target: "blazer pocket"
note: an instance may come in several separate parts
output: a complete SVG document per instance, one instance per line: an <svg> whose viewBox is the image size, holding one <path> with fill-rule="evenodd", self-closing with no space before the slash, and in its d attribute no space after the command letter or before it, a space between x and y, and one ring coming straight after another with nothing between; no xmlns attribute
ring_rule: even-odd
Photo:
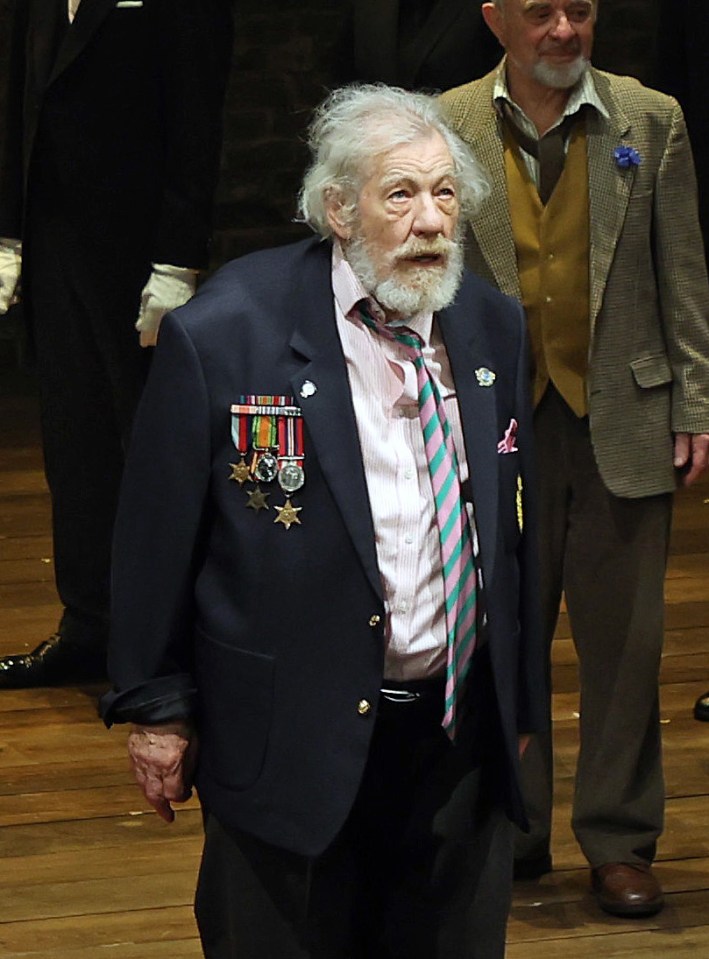
<svg viewBox="0 0 709 959"><path fill-rule="evenodd" d="M115 9L139 9L143 7L143 0L118 0L115 5Z"/></svg>
<svg viewBox="0 0 709 959"><path fill-rule="evenodd" d="M637 385L642 388L651 388L666 385L672 382L672 371L668 360L665 354L659 353L640 357L630 362L630 366Z"/></svg>
<svg viewBox="0 0 709 959"><path fill-rule="evenodd" d="M199 705L200 762L205 764L211 777L228 788L245 789L256 781L263 767L271 723L275 664L274 657L226 645L197 630L196 665Z"/></svg>

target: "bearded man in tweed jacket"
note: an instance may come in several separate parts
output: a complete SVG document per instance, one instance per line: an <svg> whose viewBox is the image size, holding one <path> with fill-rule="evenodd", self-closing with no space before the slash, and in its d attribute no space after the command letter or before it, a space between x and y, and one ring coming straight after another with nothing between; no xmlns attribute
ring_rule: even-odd
<svg viewBox="0 0 709 959"><path fill-rule="evenodd" d="M629 79L594 70L589 64L598 0L498 0L482 4L483 16L507 53L499 68L488 76L444 93L442 100L456 127L488 171L494 189L470 228L470 266L526 306L534 354L535 426L540 463L542 603L549 649L564 591L579 662L581 695L580 744L572 824L592 871L592 885L602 908L617 916L651 915L663 907L662 889L651 868L663 822L664 797L658 703L658 675L663 634L663 585L674 488L693 483L706 467L709 438L709 289L697 216L693 163L682 113L676 101ZM524 785L532 830L518 841L516 875L531 879L551 869L550 836L553 779L551 731L525 756Z"/></svg>

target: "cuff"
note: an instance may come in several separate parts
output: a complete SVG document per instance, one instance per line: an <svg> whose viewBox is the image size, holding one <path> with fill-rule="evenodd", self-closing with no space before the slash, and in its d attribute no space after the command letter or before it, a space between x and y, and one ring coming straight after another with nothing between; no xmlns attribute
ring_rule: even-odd
<svg viewBox="0 0 709 959"><path fill-rule="evenodd" d="M99 702L99 714L108 728L115 723L134 723L142 725L150 725L189 719L193 713L196 690L192 676L186 673L155 679L123 691L112 690L102 696Z"/></svg>

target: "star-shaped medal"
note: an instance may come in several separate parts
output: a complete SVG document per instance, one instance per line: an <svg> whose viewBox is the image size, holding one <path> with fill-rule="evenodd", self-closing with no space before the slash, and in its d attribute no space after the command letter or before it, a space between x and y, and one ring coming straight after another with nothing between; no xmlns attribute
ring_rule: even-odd
<svg viewBox="0 0 709 959"><path fill-rule="evenodd" d="M259 512L262 509L268 509L269 507L266 500L271 493L265 493L257 486L248 492L248 500L246 504L247 507Z"/></svg>
<svg viewBox="0 0 709 959"><path fill-rule="evenodd" d="M296 524L301 525L301 522L297 514L301 511L302 507L294 507L289 497L283 507L275 506L275 508L279 513L273 523L280 523L284 525L286 529L290 528L292 524Z"/></svg>
<svg viewBox="0 0 709 959"><path fill-rule="evenodd" d="M229 465L232 471L231 475L227 478L238 482L241 487L245 481L250 477L249 469L242 455L241 461L237 464L230 463Z"/></svg>

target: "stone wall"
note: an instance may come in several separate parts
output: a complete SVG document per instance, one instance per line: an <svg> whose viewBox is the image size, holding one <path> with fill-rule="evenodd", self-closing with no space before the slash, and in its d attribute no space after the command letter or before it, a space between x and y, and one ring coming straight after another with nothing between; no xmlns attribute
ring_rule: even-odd
<svg viewBox="0 0 709 959"><path fill-rule="evenodd" d="M313 106L320 101L335 76L338 42L347 8L347 0L268 0L258 3L235 0L237 30L233 64L225 111L225 143L215 217L214 264L249 250L285 242L307 231L293 222L297 187L308 156L303 137ZM646 81L651 79L657 0L601 0L595 60L598 66L635 75ZM4 62L7 53L9 0L0 0L0 62ZM6 94L0 83L0 109Z"/></svg>

